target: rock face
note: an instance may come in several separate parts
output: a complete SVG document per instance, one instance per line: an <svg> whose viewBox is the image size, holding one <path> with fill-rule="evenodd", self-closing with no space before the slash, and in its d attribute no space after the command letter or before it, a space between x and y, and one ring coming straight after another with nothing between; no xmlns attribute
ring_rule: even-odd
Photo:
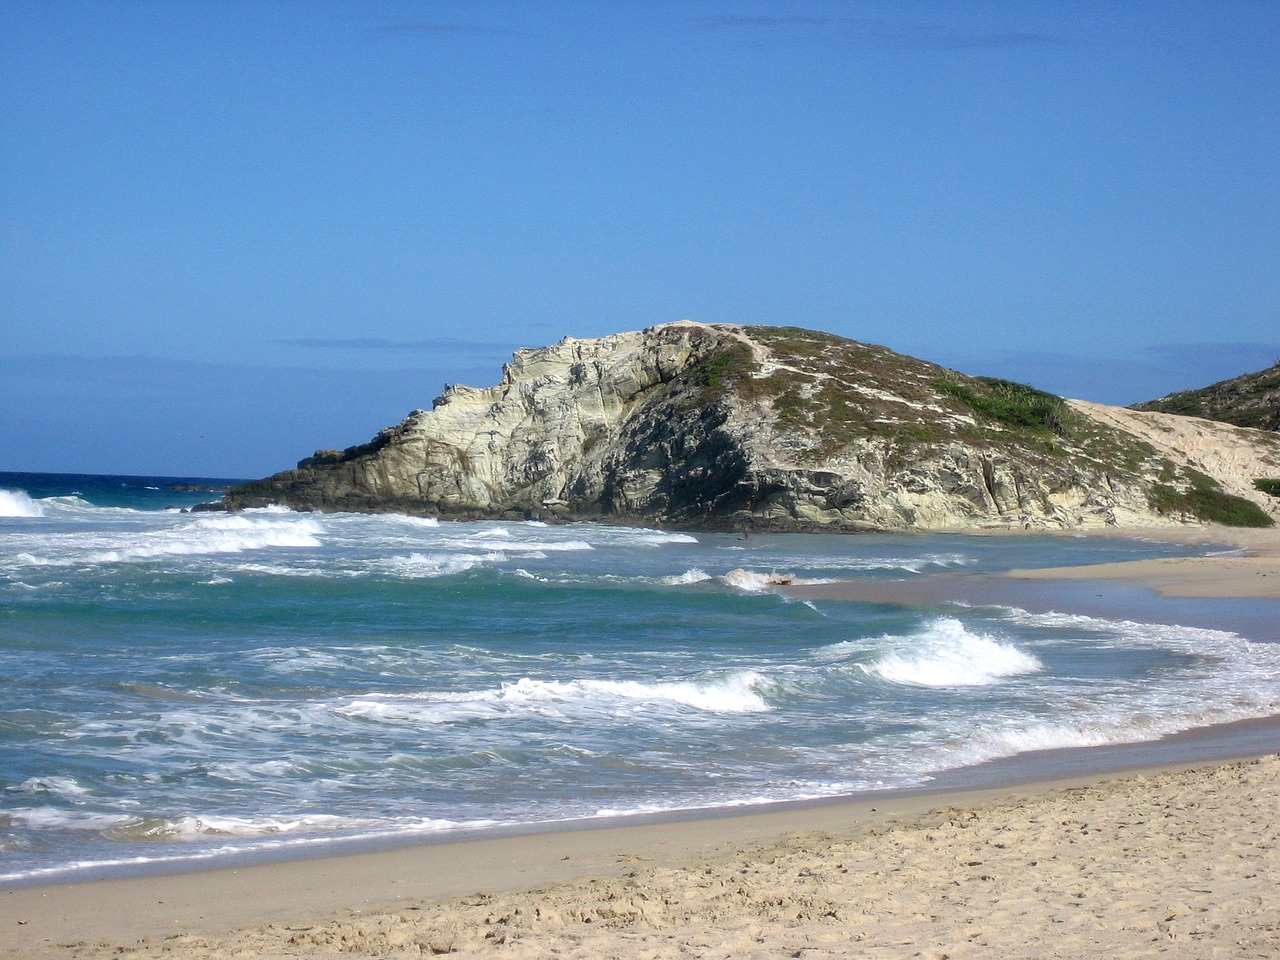
<svg viewBox="0 0 1280 960"><path fill-rule="evenodd" d="M679 322L593 340L566 339L550 347L518 351L493 388L447 387L430 411L418 410L358 448L318 452L289 471L235 488L224 499L228 509L279 502L299 509L393 511L463 518L591 519L687 526L787 529L918 529L1049 526L1060 528L1178 522L1197 512L1182 496L1203 481L1137 438L1026 386L961 374L875 346L795 328L743 327Z"/></svg>

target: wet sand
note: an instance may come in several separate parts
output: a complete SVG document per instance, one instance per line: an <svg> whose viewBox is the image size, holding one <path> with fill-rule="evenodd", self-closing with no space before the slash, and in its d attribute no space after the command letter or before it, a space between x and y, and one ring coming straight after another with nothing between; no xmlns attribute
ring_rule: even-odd
<svg viewBox="0 0 1280 960"><path fill-rule="evenodd" d="M1241 554L1208 557L1165 558L1086 566L1011 571L1009 577L1028 580L1094 580L1129 582L1143 585L1166 597L1280 599L1280 535L1269 531L1237 531L1230 535L1228 542L1238 547Z"/></svg>
<svg viewBox="0 0 1280 960"><path fill-rule="evenodd" d="M1135 619L1237 631L1252 640L1280 642L1280 558L1280 528L1168 527L1088 531L1083 536L1136 538L1202 546L1212 551L1211 555L1168 558L1078 566L1014 569L1001 576L958 574L921 578L865 579L787 586L784 592L798 599L830 599L920 605L936 604L1007 605L1038 613L1056 610L1120 619ZM1017 533L995 532L981 536L1008 537Z"/></svg>
<svg viewBox="0 0 1280 960"><path fill-rule="evenodd" d="M434 844L379 853L182 874L0 892L0 952L13 957L418 957L422 955L616 957L1084 957L1275 957L1280 947L1280 758L1273 756L1213 766L1133 774L1099 782L1091 776L1025 787L861 800L733 816Z"/></svg>

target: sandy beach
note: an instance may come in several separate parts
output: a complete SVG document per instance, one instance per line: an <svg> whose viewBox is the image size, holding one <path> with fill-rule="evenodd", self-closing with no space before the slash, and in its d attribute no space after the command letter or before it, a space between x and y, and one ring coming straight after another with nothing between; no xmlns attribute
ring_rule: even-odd
<svg viewBox="0 0 1280 960"><path fill-rule="evenodd" d="M1223 528L1175 528L1139 531L1135 533L1151 538L1190 543L1215 543L1237 548L1234 553L1207 557L1157 559L1079 567L1066 567L1011 571L1009 577L1028 580L1102 580L1134 582L1147 586L1164 596L1188 597L1280 599L1280 534L1274 529Z"/></svg>
<svg viewBox="0 0 1280 960"><path fill-rule="evenodd" d="M1082 785L1058 783L1003 791L906 798L884 806L850 803L732 817L441 844L358 856L160 877L4 891L0 951L13 957L410 957L448 955L511 957L1084 957L1280 957L1280 758L1272 756L1206 767L1146 773Z"/></svg>
<svg viewBox="0 0 1280 960"><path fill-rule="evenodd" d="M1084 773L1058 781L980 789L907 793L698 818L469 839L336 857L156 876L0 890L0 955L19 957L417 957L430 955L620 957L1280 957L1280 763L1270 725L1238 752L1218 747L1218 757L1252 755L1248 759L1118 773ZM1276 534L1195 529L1152 532L1238 547L1229 556L1013 573L1009 582L1058 578L1117 579L1185 597L1275 597L1280 580L1280 538Z"/></svg>

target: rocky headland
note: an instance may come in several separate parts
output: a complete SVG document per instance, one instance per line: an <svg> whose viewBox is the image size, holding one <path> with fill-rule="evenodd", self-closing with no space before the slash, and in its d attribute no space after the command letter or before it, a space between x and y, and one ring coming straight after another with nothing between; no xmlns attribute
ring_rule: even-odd
<svg viewBox="0 0 1280 960"><path fill-rule="evenodd" d="M1272 431L1280 431L1280 361L1269 368L1215 383L1203 388L1176 392L1157 399L1133 405L1134 410L1180 414Z"/></svg>
<svg viewBox="0 0 1280 960"><path fill-rule="evenodd" d="M1211 521L1249 525L1272 524L1280 501L1253 485L1259 478L1280 477L1280 438L1274 433L1166 414L1127 411L1059 398L1014 382L966 375L877 346L797 328L712 325L683 321L597 339L565 339L552 346L518 351L493 387L447 386L430 411L418 409L362 446L317 452L286 472L232 488L222 502L229 509L281 503L298 509L402 512L453 518L588 520L686 527L793 530L858 530L1123 527ZM1190 423L1204 436L1190 446L1176 442Z"/></svg>

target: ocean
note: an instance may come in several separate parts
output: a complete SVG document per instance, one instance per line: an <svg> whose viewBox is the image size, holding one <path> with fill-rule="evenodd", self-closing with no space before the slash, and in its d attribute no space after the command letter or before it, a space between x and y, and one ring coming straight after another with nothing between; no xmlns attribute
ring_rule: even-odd
<svg viewBox="0 0 1280 960"><path fill-rule="evenodd" d="M225 480L0 473L0 879L11 884L311 853L354 842L385 842L671 811L707 810L926 785L942 774L1029 751L1154 740L1176 731L1280 713L1280 643L1157 614L1158 604L1135 601L1138 618L1067 607L1036 612L1005 604L790 599L768 582L777 574L808 581L976 583L1011 568L1192 555L1206 549L1120 538L699 533L601 525L439 521L395 515L311 514L271 508L235 514L186 512Z"/></svg>

